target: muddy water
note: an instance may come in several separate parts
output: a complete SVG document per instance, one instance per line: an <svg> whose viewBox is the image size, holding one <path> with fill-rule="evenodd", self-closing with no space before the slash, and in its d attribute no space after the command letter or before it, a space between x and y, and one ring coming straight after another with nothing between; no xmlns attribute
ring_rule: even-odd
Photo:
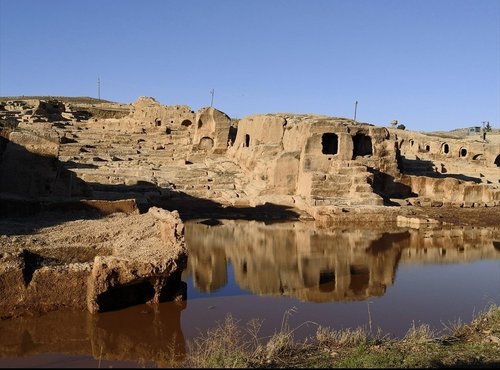
<svg viewBox="0 0 500 370"><path fill-rule="evenodd" d="M182 303L163 303L156 307L141 305L119 311L92 315L85 312L59 311L36 317L27 317L0 322L0 367L120 367L155 366L168 367L173 359L182 359L186 350L186 343L230 314L242 323L257 318L264 320L260 335L270 335L281 327L284 316L298 338L313 334L319 324L337 329L361 326L374 330L379 328L393 336L402 336L412 323L426 323L438 331L458 319L465 323L490 303L500 304L500 229L469 228L429 230L356 228L323 230L304 223L265 224L251 221L223 221L221 225L208 226L212 222L191 222L186 225L186 238L189 248L189 262L182 279L188 283L188 300Z"/></svg>

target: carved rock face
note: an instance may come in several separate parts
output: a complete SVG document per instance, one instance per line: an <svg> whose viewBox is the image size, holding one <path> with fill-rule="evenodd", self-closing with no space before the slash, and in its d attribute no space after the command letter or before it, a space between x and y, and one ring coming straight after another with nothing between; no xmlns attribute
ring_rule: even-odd
<svg viewBox="0 0 500 370"><path fill-rule="evenodd" d="M101 219L73 221L47 228L37 235L36 241L30 241L29 237L19 239L14 244L24 248L16 252L0 253L0 316L5 317L20 315L24 313L50 311L61 307L86 308L92 313L116 309L147 302L154 303L167 300L174 300L185 295L185 286L180 279L181 272L185 268L187 260L184 238L184 225L177 212L170 212L152 207L149 213L124 215L116 213ZM69 239L74 241L71 245L66 244Z"/></svg>

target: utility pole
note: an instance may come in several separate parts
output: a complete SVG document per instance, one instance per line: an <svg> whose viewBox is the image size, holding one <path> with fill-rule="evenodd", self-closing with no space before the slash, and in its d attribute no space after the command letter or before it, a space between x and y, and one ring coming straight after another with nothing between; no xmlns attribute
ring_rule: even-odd
<svg viewBox="0 0 500 370"><path fill-rule="evenodd" d="M98 76L97 82L98 96L98 100L100 100L100 79Z"/></svg>
<svg viewBox="0 0 500 370"><path fill-rule="evenodd" d="M214 91L213 87L210 92L211 96L211 103L210 107L213 107Z"/></svg>
<svg viewBox="0 0 500 370"><path fill-rule="evenodd" d="M359 101L355 101L355 105L354 116L354 122L356 123L357 108L358 102Z"/></svg>

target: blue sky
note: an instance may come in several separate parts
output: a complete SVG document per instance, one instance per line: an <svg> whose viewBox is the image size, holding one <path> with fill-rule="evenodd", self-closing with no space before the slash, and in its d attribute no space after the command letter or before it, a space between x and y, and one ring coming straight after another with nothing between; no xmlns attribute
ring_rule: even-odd
<svg viewBox="0 0 500 370"><path fill-rule="evenodd" d="M357 118L362 121L384 126L394 119L417 131L445 130L476 125L488 120L497 129L500 125L500 0L200 0L196 1L114 0L0 0L0 95L44 95L97 96L97 76L101 78L101 98L127 103L132 102L140 96L152 96L165 105L188 104L194 111L211 103L210 89L215 89L214 106L231 116L240 118L249 114L278 112L311 113L350 117L354 115L354 102L358 101Z"/></svg>

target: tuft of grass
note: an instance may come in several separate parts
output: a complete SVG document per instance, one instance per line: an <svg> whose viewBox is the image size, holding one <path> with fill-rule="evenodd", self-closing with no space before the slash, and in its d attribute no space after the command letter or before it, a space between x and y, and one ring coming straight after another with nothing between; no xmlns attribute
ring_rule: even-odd
<svg viewBox="0 0 500 370"><path fill-rule="evenodd" d="M354 329L348 329L336 331L329 328L319 326L316 332L316 339L319 346L328 348L331 347L358 346L356 345L366 344L368 341L368 335L366 331L361 327Z"/></svg>
<svg viewBox="0 0 500 370"><path fill-rule="evenodd" d="M239 321L235 319L229 314L222 323L214 329L209 329L206 334L203 334L192 342L188 342L189 355L187 366L199 368L199 367L222 368L247 367L250 359L249 352L242 330L239 325Z"/></svg>
<svg viewBox="0 0 500 370"><path fill-rule="evenodd" d="M431 329L429 325L425 324L416 325L414 321L411 326L406 333L402 341L410 345L414 345L431 342L436 336L436 332Z"/></svg>

